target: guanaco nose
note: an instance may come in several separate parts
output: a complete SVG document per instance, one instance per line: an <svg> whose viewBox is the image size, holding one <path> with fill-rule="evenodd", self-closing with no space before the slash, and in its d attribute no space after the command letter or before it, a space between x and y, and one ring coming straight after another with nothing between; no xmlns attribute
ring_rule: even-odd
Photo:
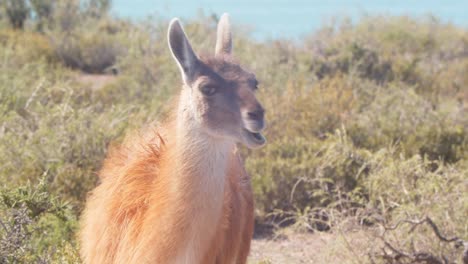
<svg viewBox="0 0 468 264"><path fill-rule="evenodd" d="M265 110L262 108L260 107L253 111L247 113L248 118L253 120L256 121L263 121L264 117Z"/></svg>

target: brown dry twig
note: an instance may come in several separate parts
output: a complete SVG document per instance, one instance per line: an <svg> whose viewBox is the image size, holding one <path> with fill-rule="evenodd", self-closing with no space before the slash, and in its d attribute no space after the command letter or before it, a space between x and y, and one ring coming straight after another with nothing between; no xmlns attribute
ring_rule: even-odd
<svg viewBox="0 0 468 264"><path fill-rule="evenodd" d="M384 230L382 234L378 236L384 243L381 254L377 256L383 259L387 263L415 263L438 264L446 264L451 263L445 255L437 256L432 253L423 251L419 251L413 248L410 253L396 246L388 241L385 236L388 231L392 231L398 229L403 224L410 224L411 226L410 230L413 231L419 226L426 224L430 226L432 230L439 240L448 243L454 243L455 247L457 248L465 246L464 252L464 256L468 254L467 242L456 236L450 237L443 236L438 227L430 217L425 217L422 219L412 220L406 219L398 221L394 226L383 226ZM463 257L463 263L468 264L468 258Z"/></svg>

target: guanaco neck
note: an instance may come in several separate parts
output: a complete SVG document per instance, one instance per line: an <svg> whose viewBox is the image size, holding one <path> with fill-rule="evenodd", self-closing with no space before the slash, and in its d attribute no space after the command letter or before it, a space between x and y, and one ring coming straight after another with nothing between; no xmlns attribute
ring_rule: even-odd
<svg viewBox="0 0 468 264"><path fill-rule="evenodd" d="M219 223L222 213L225 183L227 178L226 173L230 157L236 144L232 141L213 137L207 134L200 125L193 107L190 88L185 87L181 93L174 125L175 129L172 135L175 152L171 154L171 159L174 163L172 192L177 201L182 203L180 207L185 209L179 211L189 224L186 235L186 242L184 253L178 256L179 263L189 263L195 259L199 258L200 246L207 245L209 241L214 235L215 227Z"/></svg>
<svg viewBox="0 0 468 264"><path fill-rule="evenodd" d="M175 143L177 151L177 157L174 157L177 164L176 168L178 176L182 182L182 187L187 187L191 190L183 190L198 196L192 198L202 198L207 205L211 202L222 202L222 197L224 190L224 185L229 157L235 147L235 143L230 140L220 138L216 138L207 134L201 126L193 105L193 101L190 88L184 87L180 96L176 119Z"/></svg>

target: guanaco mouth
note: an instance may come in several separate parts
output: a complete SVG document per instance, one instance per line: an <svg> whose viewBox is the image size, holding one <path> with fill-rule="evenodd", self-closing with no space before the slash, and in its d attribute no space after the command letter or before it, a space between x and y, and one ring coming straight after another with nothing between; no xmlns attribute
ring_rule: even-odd
<svg viewBox="0 0 468 264"><path fill-rule="evenodd" d="M246 133L251 140L256 144L259 145L263 145L266 141L265 137L260 133L258 132L253 132L249 130L244 128L245 133Z"/></svg>

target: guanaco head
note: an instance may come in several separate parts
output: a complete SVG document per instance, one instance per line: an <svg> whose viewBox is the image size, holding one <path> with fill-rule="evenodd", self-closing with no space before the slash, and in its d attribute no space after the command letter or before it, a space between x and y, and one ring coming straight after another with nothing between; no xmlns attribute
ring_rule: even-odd
<svg viewBox="0 0 468 264"><path fill-rule="evenodd" d="M208 58L199 58L194 52L178 19L173 19L169 25L168 40L172 54L180 69L184 83L181 93L181 102L184 112L190 112L192 120L205 132L212 137L227 139L242 143L250 148L256 148L264 145L266 141L261 132L265 128L264 109L255 97L258 82L254 74L249 72L232 62L231 56L232 50L232 41L228 14L223 14L218 25L215 55Z"/></svg>

